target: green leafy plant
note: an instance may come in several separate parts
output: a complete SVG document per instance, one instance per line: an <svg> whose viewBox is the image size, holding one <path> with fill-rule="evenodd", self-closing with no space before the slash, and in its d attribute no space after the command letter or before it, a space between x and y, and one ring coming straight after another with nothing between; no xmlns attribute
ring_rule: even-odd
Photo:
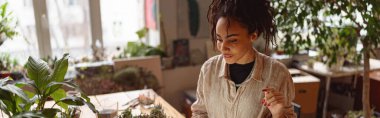
<svg viewBox="0 0 380 118"><path fill-rule="evenodd" d="M146 87L148 88L152 88L153 90L157 91L161 88L159 84L158 80L154 74L150 71L144 68L135 66L128 66L123 69L116 72L115 73L113 78L111 79L120 86L129 87L136 90L138 89L142 89Z"/></svg>
<svg viewBox="0 0 380 118"><path fill-rule="evenodd" d="M80 96L66 96L66 91L61 87L65 86L76 89L77 91L81 91L78 86L72 83L71 80L65 80L64 77L67 71L68 65L68 54L65 54L62 58L54 62L54 68L50 68L46 62L40 59L29 57L28 61L26 65L27 70L27 74L30 80L25 83L16 83L11 79L7 78L0 81L1 86L0 91L1 96L0 99L0 109L6 113L10 117L23 117L34 116L55 117L59 112L61 117L69 117L74 115L70 111L68 105L76 106L80 106L87 105L94 113L98 112L90 101L90 100L82 91ZM55 103L51 108L46 108L45 104L49 99L53 99ZM33 91L19 89L24 86L29 86L33 88ZM61 107L61 109L54 108L55 104ZM36 104L36 107L32 109L31 106Z"/></svg>
<svg viewBox="0 0 380 118"><path fill-rule="evenodd" d="M144 56L157 55L161 55L159 56L163 57L167 56L165 52L161 49L158 47L154 47L147 44L143 43L141 39L146 36L147 32L148 34L148 30L147 28L143 28L139 30L135 33L138 35L139 39L138 41L128 42L123 51L120 55L115 58L119 58L134 57Z"/></svg>
<svg viewBox="0 0 380 118"><path fill-rule="evenodd" d="M19 65L18 60L16 59L11 58L10 54L8 53L1 53L0 51L0 71L9 71L13 69L14 68Z"/></svg>
<svg viewBox="0 0 380 118"><path fill-rule="evenodd" d="M117 117L119 118L165 118L167 117L163 110L161 105L156 105L150 112L150 114L141 114L137 116L133 116L132 114L132 110L129 108L126 109L121 113L122 114Z"/></svg>
<svg viewBox="0 0 380 118"><path fill-rule="evenodd" d="M18 34L16 30L15 29L17 22L15 24L14 18L12 16L12 12L8 12L7 10L8 4L7 2L0 6L0 38L0 47L3 44L6 39L12 39Z"/></svg>
<svg viewBox="0 0 380 118"><path fill-rule="evenodd" d="M373 49L377 48L380 42L380 38L378 34L380 31L380 0L273 0L272 4L275 9L275 15L276 23L280 32L280 39L282 39L284 45L282 48L288 53L294 53L302 49L308 50L309 49L315 49L322 52L331 47L325 46L327 42L335 42L327 40L338 40L339 45L331 45L332 47L336 47L344 45L356 46L356 44L360 44L364 47L360 51L358 58L362 56L364 57L363 100L363 109L365 118L370 116L369 91L369 63L370 53L373 52ZM334 38L334 34L333 30L335 28L344 29L347 31L336 33L340 36L338 39ZM333 49L328 53L333 54L338 54L339 50ZM343 47L348 50L351 50L349 48Z"/></svg>
<svg viewBox="0 0 380 118"><path fill-rule="evenodd" d="M356 49L357 41L355 38L357 37L356 31L351 27L346 27L344 28L331 28L331 39L327 40L323 40L321 41L325 44L323 45L318 45L319 55L323 58L318 61L321 61L327 64L333 71L335 70L339 70L339 68L343 66L344 62L347 60L352 63L355 64L359 64L361 59L361 55L357 53Z"/></svg>
<svg viewBox="0 0 380 118"><path fill-rule="evenodd" d="M360 118L364 116L364 112L362 111L348 111L348 113L346 115L347 118ZM372 115L371 116L370 118L376 118L376 116ZM371 112L372 114L374 112L374 109L372 109Z"/></svg>

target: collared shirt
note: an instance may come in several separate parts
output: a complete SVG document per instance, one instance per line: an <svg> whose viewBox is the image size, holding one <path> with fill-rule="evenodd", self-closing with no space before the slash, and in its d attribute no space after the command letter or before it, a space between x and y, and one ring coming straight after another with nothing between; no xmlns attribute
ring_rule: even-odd
<svg viewBox="0 0 380 118"><path fill-rule="evenodd" d="M263 88L270 87L282 92L285 98L285 104L284 115L287 117L296 117L291 104L294 98L294 86L288 69L281 63L265 55L260 53L255 50L256 54L255 60L255 64L252 70L250 77L243 82L240 87L236 91L235 83L228 78L228 67L222 55L218 55L211 58L204 63L201 69L197 87L197 99L191 107L192 111L192 118L202 118L206 117L215 118L267 118L272 116L268 108L262 105L261 101L264 97Z"/></svg>

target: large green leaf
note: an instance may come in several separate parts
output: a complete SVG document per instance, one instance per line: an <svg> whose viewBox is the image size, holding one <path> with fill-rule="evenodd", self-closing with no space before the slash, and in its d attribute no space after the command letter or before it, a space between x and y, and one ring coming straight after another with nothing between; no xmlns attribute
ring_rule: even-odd
<svg viewBox="0 0 380 118"><path fill-rule="evenodd" d="M11 115L10 111L5 103L4 104L2 100L0 100L0 108L2 111L3 112L9 116L11 116Z"/></svg>
<svg viewBox="0 0 380 118"><path fill-rule="evenodd" d="M65 75L67 71L68 65L68 54L64 54L64 56L59 60L54 63L54 67L53 72L49 77L49 82L46 88L47 90L46 95L48 95L48 96L52 93L53 93L62 86L60 85L51 86L51 83L54 82L63 82L64 80Z"/></svg>
<svg viewBox="0 0 380 118"><path fill-rule="evenodd" d="M0 87L2 89L10 92L15 94L24 100L28 102L29 102L29 98L27 96L23 91L23 90L13 85L9 85L8 83L8 85Z"/></svg>
<svg viewBox="0 0 380 118"><path fill-rule="evenodd" d="M3 105L5 106L6 110L12 113L13 114L17 112L17 107L15 102L11 100L2 100Z"/></svg>
<svg viewBox="0 0 380 118"><path fill-rule="evenodd" d="M33 57L29 57L26 65L28 77L32 80L33 80L35 84L39 90L44 90L44 89L47 84L49 74L50 76L51 71L47 63L40 59L34 59Z"/></svg>
<svg viewBox="0 0 380 118"><path fill-rule="evenodd" d="M45 116L40 112L30 111L31 112L26 112L19 114L15 116L12 117L14 118L48 118Z"/></svg>
<svg viewBox="0 0 380 118"><path fill-rule="evenodd" d="M45 108L47 109L43 109L42 114L47 117L50 118L54 118L58 112L62 112L61 111L60 109L52 108Z"/></svg>
<svg viewBox="0 0 380 118"><path fill-rule="evenodd" d="M0 89L3 90L10 92L20 97L24 100L28 102L29 102L29 98L27 96L23 91L23 90L14 85L10 84L7 83L10 83L8 82L13 80L10 80L9 80L8 76L7 78L1 80L1 84Z"/></svg>
<svg viewBox="0 0 380 118"><path fill-rule="evenodd" d="M75 84L73 82L67 81L63 81L65 82L52 82L46 86L48 87L46 88L50 88L49 92L46 94L50 94L54 92L59 89L62 85L64 85L68 87L73 88L77 90L80 88Z"/></svg>
<svg viewBox="0 0 380 118"><path fill-rule="evenodd" d="M7 84L11 81L9 78L10 77L6 77L8 78L0 79L0 86L3 86Z"/></svg>
<svg viewBox="0 0 380 118"><path fill-rule="evenodd" d="M9 78L5 78L0 81L1 84L0 89L0 99L1 103L0 105L3 110L13 114L17 114L24 111L28 110L30 109L25 109L24 105L30 104L29 101L29 99L25 93L19 88L12 84L8 84L13 82Z"/></svg>
<svg viewBox="0 0 380 118"><path fill-rule="evenodd" d="M69 55L68 54L64 54L62 58L54 63L54 67L53 72L50 79L52 79L52 81L59 82L65 81L64 80L64 78L68 68L68 59Z"/></svg>
<svg viewBox="0 0 380 118"><path fill-rule="evenodd" d="M75 96L66 96L66 97L61 99L60 101L69 105L82 106L86 103L85 102L82 98Z"/></svg>
<svg viewBox="0 0 380 118"><path fill-rule="evenodd" d="M84 100L84 104L86 104L94 113L98 113L98 112L95 107L91 102L90 98L81 90L80 90L78 86L70 82L52 82L50 86L56 85L58 84L65 85L69 87L74 88L82 94L80 94L81 96ZM53 99L56 101L57 101L53 96L52 94ZM59 102L58 105L60 104ZM60 91L59 89L58 91Z"/></svg>
<svg viewBox="0 0 380 118"><path fill-rule="evenodd" d="M5 100L12 101L12 94L8 91L1 89L0 90L0 100Z"/></svg>
<svg viewBox="0 0 380 118"><path fill-rule="evenodd" d="M62 100L61 99L66 97L66 93L63 89L60 89L56 90L53 94L52 92L51 97L55 100L53 101L57 101L58 102L57 104L65 110L69 109L68 108L68 105L63 103L59 102L58 101Z"/></svg>
<svg viewBox="0 0 380 118"><path fill-rule="evenodd" d="M16 105L16 114L22 113L20 112L30 111L30 108L31 104L27 101L26 101L22 98L18 96L13 96L15 101L14 101Z"/></svg>
<svg viewBox="0 0 380 118"><path fill-rule="evenodd" d="M16 100L18 107L19 107L21 111L30 111L31 110L31 106L36 102L33 101L32 103L31 100L28 102L23 101L23 100L19 98Z"/></svg>
<svg viewBox="0 0 380 118"><path fill-rule="evenodd" d="M64 85L68 87L74 88L78 91L80 91L82 99L83 97L85 101L83 101L85 105L86 104L94 113L98 113L98 111L96 110L94 105L90 102L90 98L87 97L83 91L81 91L79 87L73 83L71 82L66 81L64 82L53 82L48 85L49 86ZM55 101L57 101L56 98ZM60 104L59 102L58 105Z"/></svg>

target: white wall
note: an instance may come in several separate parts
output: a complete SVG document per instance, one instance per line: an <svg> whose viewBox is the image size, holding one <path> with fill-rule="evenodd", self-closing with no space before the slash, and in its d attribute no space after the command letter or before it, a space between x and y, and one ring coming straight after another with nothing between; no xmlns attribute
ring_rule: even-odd
<svg viewBox="0 0 380 118"><path fill-rule="evenodd" d="M182 108L182 106L184 103L184 90L195 89L196 87L201 66L202 65L197 65L195 66L180 67L173 69L167 70L163 70L163 74L164 82L165 87L163 91L164 95L163 96L166 101L179 111L181 112Z"/></svg>
<svg viewBox="0 0 380 118"><path fill-rule="evenodd" d="M163 94L164 99L170 103L175 108L180 111L182 110L182 106L184 102L184 91L190 89L196 88L197 84L198 77L201 66L201 64L193 66L179 67L172 69L167 70L163 70L163 74L164 86L165 86ZM183 25L177 23L177 18L183 15L178 16L177 12L178 8L178 2L186 2L186 0L160 0L159 4L161 19L163 22L163 27L165 31L167 48L169 48L167 54L172 55L173 51L172 50L172 41L181 38L188 38L189 40L190 51L195 49L199 49L202 53L204 57L198 57L206 59L206 41L211 39L207 37L199 38L199 39L192 37L178 37L178 28L183 28L177 25ZM204 4L209 4L207 0L197 0L206 3Z"/></svg>

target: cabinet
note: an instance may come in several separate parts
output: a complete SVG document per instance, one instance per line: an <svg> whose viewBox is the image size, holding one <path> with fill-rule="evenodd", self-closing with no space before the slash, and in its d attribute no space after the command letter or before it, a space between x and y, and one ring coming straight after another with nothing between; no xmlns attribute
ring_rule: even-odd
<svg viewBox="0 0 380 118"><path fill-rule="evenodd" d="M317 78L309 74L304 72L297 69L289 69L290 74L291 73L295 89L295 97L294 102L300 105L301 107L301 116L299 117L307 118L311 118L316 117L317 102L318 98L320 84L320 80Z"/></svg>

